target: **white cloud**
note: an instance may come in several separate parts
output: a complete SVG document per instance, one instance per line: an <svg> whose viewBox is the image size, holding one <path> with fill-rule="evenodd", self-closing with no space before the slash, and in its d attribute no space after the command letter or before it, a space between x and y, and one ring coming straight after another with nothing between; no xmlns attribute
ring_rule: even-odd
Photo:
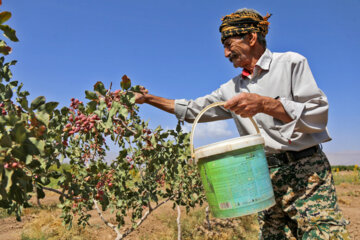
<svg viewBox="0 0 360 240"><path fill-rule="evenodd" d="M196 125L194 138L197 139L219 138L229 137L233 135L233 131L230 130L229 127L228 123L224 121L216 121L218 122L201 123ZM188 128L191 130L192 125Z"/></svg>
<svg viewBox="0 0 360 240"><path fill-rule="evenodd" d="M204 123L200 123L196 125L194 137L194 146L195 148L224 140L230 139L235 137L239 137L238 132L232 120L219 121ZM183 127L184 131L191 132L192 124L185 123Z"/></svg>
<svg viewBox="0 0 360 240"><path fill-rule="evenodd" d="M232 120L227 120L225 121L220 121L205 123L200 123L196 125L194 139L194 146L196 147L203 146L209 144L236 137L239 137L238 132ZM190 132L192 127L192 124L185 123L184 127L183 125L183 130L186 132Z"/></svg>

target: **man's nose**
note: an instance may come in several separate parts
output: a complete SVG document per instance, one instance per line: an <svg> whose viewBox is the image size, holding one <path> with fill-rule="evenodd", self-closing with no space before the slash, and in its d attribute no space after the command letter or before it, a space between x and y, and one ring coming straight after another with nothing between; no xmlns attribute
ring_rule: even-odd
<svg viewBox="0 0 360 240"><path fill-rule="evenodd" d="M224 50L224 54L227 59L231 54L231 50L230 52L229 48L225 47Z"/></svg>

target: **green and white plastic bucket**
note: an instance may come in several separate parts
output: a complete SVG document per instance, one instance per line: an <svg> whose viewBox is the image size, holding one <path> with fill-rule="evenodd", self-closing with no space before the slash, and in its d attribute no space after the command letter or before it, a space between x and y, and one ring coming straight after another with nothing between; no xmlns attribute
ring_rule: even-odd
<svg viewBox="0 0 360 240"><path fill-rule="evenodd" d="M264 149L264 140L254 120L250 118L257 132L257 134L240 137L219 142L200 147L194 150L193 145L193 139L195 127L203 113L212 107L223 105L225 102L219 102L208 106L199 113L194 122L191 133L191 142L190 144L192 155L197 163L208 203L211 211L215 218L231 218L256 213L275 205L275 200Z"/></svg>

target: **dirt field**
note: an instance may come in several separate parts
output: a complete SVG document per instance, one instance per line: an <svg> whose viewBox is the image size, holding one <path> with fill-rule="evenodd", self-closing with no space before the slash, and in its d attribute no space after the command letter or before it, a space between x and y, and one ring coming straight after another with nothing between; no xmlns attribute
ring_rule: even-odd
<svg viewBox="0 0 360 240"><path fill-rule="evenodd" d="M41 202L48 210L40 210L39 208L31 209L25 209L22 222L17 222L13 216L9 217L2 217L0 220L0 239L3 240L28 239L26 240L45 239L40 236L26 237L30 231L39 233L53 231L52 237L47 239L100 239L98 240L114 239L115 235L109 228L105 226L95 211L92 211L91 227L84 230L80 228L74 227L70 232L63 229L60 217L60 210L55 207L58 200L57 194L52 193L48 193L46 198ZM172 209L172 205L169 203L161 207L148 218L136 231L129 235L127 239L133 240L142 239L176 239L176 222L177 212ZM339 204L346 218L351 222L348 229L353 240L360 239L360 185L356 185L348 183L342 183L336 186L339 200ZM182 219L187 219L184 209L182 212ZM105 215L111 221L115 220L109 215ZM57 232L64 232L67 234L59 236ZM257 226L250 226L254 232ZM200 214L204 213L203 209L199 210ZM249 238L247 237L243 239L256 239L253 237Z"/></svg>
<svg viewBox="0 0 360 240"><path fill-rule="evenodd" d="M342 211L346 218L346 219L350 221L350 226L349 224L348 230L352 239L356 240L360 240L360 185L356 185L344 183L336 187L340 206Z"/></svg>

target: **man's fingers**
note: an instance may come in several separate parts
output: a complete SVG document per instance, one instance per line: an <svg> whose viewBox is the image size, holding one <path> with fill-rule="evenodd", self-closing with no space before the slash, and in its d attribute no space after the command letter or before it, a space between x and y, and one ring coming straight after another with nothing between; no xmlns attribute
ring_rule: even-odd
<svg viewBox="0 0 360 240"><path fill-rule="evenodd" d="M244 111L247 106L248 105L241 103L239 103L229 108L229 110L236 113L239 112L244 112Z"/></svg>
<svg viewBox="0 0 360 240"><path fill-rule="evenodd" d="M139 104L143 104L144 102L144 94L139 93L135 93L135 103Z"/></svg>
<svg viewBox="0 0 360 240"><path fill-rule="evenodd" d="M238 103L238 99L233 98L227 101L226 102L224 105L225 110L226 109L230 109L231 111L231 107L232 108Z"/></svg>
<svg viewBox="0 0 360 240"><path fill-rule="evenodd" d="M148 94L148 88L147 90L144 86L140 86L140 89L141 93L146 94Z"/></svg>
<svg viewBox="0 0 360 240"><path fill-rule="evenodd" d="M229 110L242 117L251 117L261 111L261 104L262 104L260 96L256 94L250 93L240 93L226 102L224 105L224 108Z"/></svg>
<svg viewBox="0 0 360 240"><path fill-rule="evenodd" d="M226 102L224 105L225 110L226 109L230 109L230 110L234 108L232 107L235 107L244 100L243 97L243 93L241 93L239 94L227 101Z"/></svg>

